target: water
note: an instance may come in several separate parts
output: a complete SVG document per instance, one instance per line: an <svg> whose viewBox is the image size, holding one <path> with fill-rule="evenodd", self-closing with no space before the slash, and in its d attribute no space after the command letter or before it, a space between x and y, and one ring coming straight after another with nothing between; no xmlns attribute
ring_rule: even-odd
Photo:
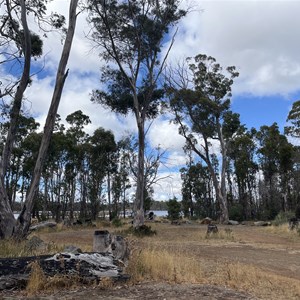
<svg viewBox="0 0 300 300"><path fill-rule="evenodd" d="M151 210L148 212L152 211L153 212L155 216L160 217L167 217L168 215L168 211L164 210Z"/></svg>

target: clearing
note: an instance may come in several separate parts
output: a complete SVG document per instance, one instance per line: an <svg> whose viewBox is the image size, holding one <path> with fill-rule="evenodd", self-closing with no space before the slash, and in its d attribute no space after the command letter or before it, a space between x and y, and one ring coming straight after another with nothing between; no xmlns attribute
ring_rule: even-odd
<svg viewBox="0 0 300 300"><path fill-rule="evenodd" d="M53 291L49 294L27 297L29 299L81 299L86 296L89 300L100 299L199 299L300 299L300 236L296 231L290 232L286 226L272 227L259 227L247 225L227 226L218 225L219 233L214 236L206 237L207 226L195 223L178 225L172 225L168 223L150 223L151 228L157 231L156 236L141 238L129 237L133 253L131 264L133 265L139 261L147 261L144 267L143 276L136 277L132 282L127 282L114 285L109 284L105 285L83 286L75 287ZM44 231L36 234L46 242L50 242L60 245L77 245L84 251L92 251L93 234L96 229L105 229L116 233L121 232L124 228L102 227L97 228L71 229L56 231ZM2 293L2 299L24 299L26 294L14 291Z"/></svg>

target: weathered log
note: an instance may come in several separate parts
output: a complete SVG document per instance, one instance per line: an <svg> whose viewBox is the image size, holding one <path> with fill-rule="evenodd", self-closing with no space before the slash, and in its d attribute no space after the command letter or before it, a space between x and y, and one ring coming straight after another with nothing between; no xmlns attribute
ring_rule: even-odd
<svg viewBox="0 0 300 300"><path fill-rule="evenodd" d="M46 276L53 276L58 274L63 275L77 275L85 281L97 281L101 280L101 277L110 277L117 280L122 279L126 279L129 277L122 273L123 271L118 259L117 261L111 253L96 253L58 253L54 255L49 255L15 258L4 258L0 259L0 289L25 287L31 271L31 263L37 261Z"/></svg>
<svg viewBox="0 0 300 300"><path fill-rule="evenodd" d="M57 226L57 223L53 221L43 221L45 222L36 223L38 224L31 225L29 230L32 231L33 231L43 228L53 228Z"/></svg>

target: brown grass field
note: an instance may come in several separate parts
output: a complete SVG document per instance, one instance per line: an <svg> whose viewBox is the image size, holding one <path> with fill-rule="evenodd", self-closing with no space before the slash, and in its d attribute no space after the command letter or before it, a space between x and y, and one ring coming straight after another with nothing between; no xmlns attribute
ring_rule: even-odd
<svg viewBox="0 0 300 300"><path fill-rule="evenodd" d="M89 300L96 299L222 299L300 299L300 236L298 231L289 231L287 225L264 227L238 225L238 226L219 226L219 233L208 237L206 235L207 226L194 223L190 224L174 225L167 223L147 223L157 234L150 237L139 238L132 236L127 237L131 250L131 258L125 273L131 274L131 280L121 287L106 279L98 286L74 287L74 283L61 285L64 289L39 291L40 296L44 293L48 295L45 299L79 299L88 296ZM48 251L56 251L70 244L78 246L84 251L92 251L94 229L106 229L113 233L122 234L128 225L116 229L107 223L99 223L96 228L84 228L80 229L64 228L53 230L44 230L35 234L51 245ZM33 283L33 290L28 289L22 294L22 298L36 293ZM38 275L38 279L43 278L42 273ZM152 298L147 298L148 293Z"/></svg>

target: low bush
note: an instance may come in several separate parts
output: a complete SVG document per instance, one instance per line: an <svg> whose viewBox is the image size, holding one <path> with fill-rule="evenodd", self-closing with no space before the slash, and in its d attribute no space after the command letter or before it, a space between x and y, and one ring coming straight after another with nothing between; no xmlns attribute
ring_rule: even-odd
<svg viewBox="0 0 300 300"><path fill-rule="evenodd" d="M127 229L123 231L122 232L123 235L126 235L131 234L137 237L143 237L156 235L157 233L156 231L151 229L151 226L143 225L141 226L136 228L132 226Z"/></svg>
<svg viewBox="0 0 300 300"><path fill-rule="evenodd" d="M123 225L123 224L122 220L118 218L114 218L112 221L112 225L115 227L122 227Z"/></svg>
<svg viewBox="0 0 300 300"><path fill-rule="evenodd" d="M277 226L290 222L288 221L293 217L295 217L295 214L293 212L289 211L283 212L285 211L281 211L275 218L272 222L272 225Z"/></svg>

